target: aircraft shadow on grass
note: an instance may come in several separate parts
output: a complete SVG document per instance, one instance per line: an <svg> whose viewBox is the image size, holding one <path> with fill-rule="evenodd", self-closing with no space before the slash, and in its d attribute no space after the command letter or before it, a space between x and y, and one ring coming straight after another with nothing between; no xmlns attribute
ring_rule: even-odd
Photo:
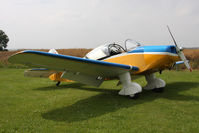
<svg viewBox="0 0 199 133"><path fill-rule="evenodd" d="M108 113L114 112L120 109L125 108L131 107L135 105L153 101L154 100L159 98L163 98L171 100L182 101L199 101L199 97L191 95L183 95L179 94L180 92L188 90L199 86L199 82L176 82L172 83L168 83L163 93L155 93L151 91L145 91L142 93L140 98L136 100L121 96L118 95L118 90L105 89L97 88L84 88L84 85L79 83L75 83L61 86L60 89L66 88L70 88L86 90L92 91L103 92L99 94L79 101L73 104L74 105L67 106L49 111L44 113L42 113L42 117L45 119L57 121L64 121L68 123L82 121L101 116ZM45 90L45 91L49 90L58 89L52 86L51 87L39 88L36 90Z"/></svg>

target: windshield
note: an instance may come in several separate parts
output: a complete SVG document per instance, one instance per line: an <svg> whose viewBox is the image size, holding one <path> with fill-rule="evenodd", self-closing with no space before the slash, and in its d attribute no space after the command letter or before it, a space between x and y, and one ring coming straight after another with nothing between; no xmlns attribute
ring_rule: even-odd
<svg viewBox="0 0 199 133"><path fill-rule="evenodd" d="M125 42L125 49L126 51L130 51L134 49L139 46L141 46L141 44L137 42L136 41L131 39L127 39Z"/></svg>

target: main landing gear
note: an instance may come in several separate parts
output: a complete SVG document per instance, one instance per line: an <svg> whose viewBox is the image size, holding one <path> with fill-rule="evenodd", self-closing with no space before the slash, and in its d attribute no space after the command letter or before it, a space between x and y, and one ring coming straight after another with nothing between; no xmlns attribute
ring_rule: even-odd
<svg viewBox="0 0 199 133"><path fill-rule="evenodd" d="M137 99L139 97L139 93L142 92L142 88L138 83L132 82L131 81L131 77L129 72L125 72L127 73L124 73L120 75L119 76L120 82L121 82L123 87L121 91L120 89L119 95L129 96L131 98Z"/></svg>
<svg viewBox="0 0 199 133"><path fill-rule="evenodd" d="M120 82L121 82L123 87L122 90L119 91L119 95L129 96L130 98L135 99L139 98L141 92L142 92L142 88L138 83L132 82L131 81L131 77L129 72L125 72L127 73L124 73L120 75L119 76ZM153 90L155 92L160 93L164 91L164 88L166 84L162 79L158 78L156 78L154 73L152 74L145 75L145 78L147 82L147 84L143 89L148 90Z"/></svg>
<svg viewBox="0 0 199 133"><path fill-rule="evenodd" d="M145 75L145 78L147 82L147 85L142 89L149 90L153 90L155 92L160 93L164 91L164 88L166 85L165 81L159 78L156 78L154 73L152 74Z"/></svg>

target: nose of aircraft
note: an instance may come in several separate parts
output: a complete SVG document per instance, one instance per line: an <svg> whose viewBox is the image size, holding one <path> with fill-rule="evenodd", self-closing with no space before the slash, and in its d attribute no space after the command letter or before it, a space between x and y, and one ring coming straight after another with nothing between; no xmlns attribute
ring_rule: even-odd
<svg viewBox="0 0 199 133"><path fill-rule="evenodd" d="M182 50L182 48L178 47L177 43L176 43L175 39L170 30L169 26L167 26L169 32L172 38L175 45L175 48L177 53L180 58L184 63L188 70L189 69L191 72L192 70L191 66L190 66L188 61L185 56Z"/></svg>

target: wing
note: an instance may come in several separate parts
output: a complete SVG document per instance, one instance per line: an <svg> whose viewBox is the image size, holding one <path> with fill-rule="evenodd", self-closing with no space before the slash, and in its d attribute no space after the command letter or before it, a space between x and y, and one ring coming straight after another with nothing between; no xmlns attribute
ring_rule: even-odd
<svg viewBox="0 0 199 133"><path fill-rule="evenodd" d="M127 71L137 71L138 67L123 64L113 63L103 61L87 59L72 56L56 54L44 52L36 51L23 51L14 55L9 58L9 62L19 64L24 64L30 66L35 66L44 68L48 68L50 70L60 71L64 71L66 73L63 77L73 80L79 81L78 77L80 77L80 79L88 79L87 81L91 80L92 79L99 79L113 77L118 77L118 75ZM67 76L67 74L69 75L71 76ZM70 75L72 74L73 76Z"/></svg>

